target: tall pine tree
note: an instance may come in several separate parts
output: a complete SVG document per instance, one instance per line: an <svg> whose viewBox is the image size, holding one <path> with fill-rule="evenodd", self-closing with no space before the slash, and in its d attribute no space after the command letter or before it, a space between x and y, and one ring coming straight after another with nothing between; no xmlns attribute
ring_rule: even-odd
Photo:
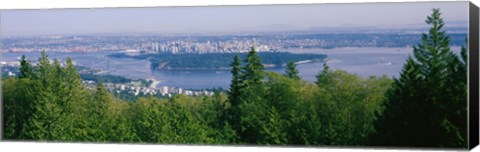
<svg viewBox="0 0 480 152"><path fill-rule="evenodd" d="M240 110L238 106L239 105L242 86L241 71L241 61L238 55L236 54L235 53L234 60L230 66L232 67L231 74L232 74L232 78L229 91L228 92L228 100L230 104L230 106L226 111L226 117L227 121L235 130L239 130Z"/></svg>
<svg viewBox="0 0 480 152"><path fill-rule="evenodd" d="M242 81L240 75L241 77L241 62L239 56L236 54L235 53L234 60L230 65L232 68L231 72L232 76L231 84L230 85L230 89L228 92L228 97L232 107L233 107L237 106L239 101L238 100L240 94L241 84Z"/></svg>
<svg viewBox="0 0 480 152"><path fill-rule="evenodd" d="M239 99L239 106L238 110L239 118L239 125L232 124L233 127L237 132L241 140L247 143L258 143L262 135L260 130L263 124L261 120L267 117L266 109L267 104L265 100L266 89L264 85L265 77L265 69L262 63L261 59L256 52L254 47L252 47L244 61L245 66L242 69L241 79L242 83L242 90Z"/></svg>
<svg viewBox="0 0 480 152"><path fill-rule="evenodd" d="M466 121L465 117L466 111L466 92L460 91L466 89L465 81L466 73L460 70L462 66L459 61L458 56L451 51L449 45L449 38L443 29L444 23L439 9L433 9L433 13L428 17L426 21L431 27L428 34L422 34L422 43L413 48L413 57L409 57L402 70L400 78L396 79L394 84L387 94L383 112L376 122L376 145L388 146L440 147L465 147L466 143L465 139Z"/></svg>
<svg viewBox="0 0 480 152"><path fill-rule="evenodd" d="M33 68L30 62L26 59L25 55L22 55L20 62L20 70L19 68L20 73L19 78L28 78L33 77Z"/></svg>
<svg viewBox="0 0 480 152"><path fill-rule="evenodd" d="M243 82L247 84L244 85L261 84L265 76L265 71L264 73L265 68L263 64L262 63L261 59L256 52L254 47L253 46L249 52L248 51L247 57L244 61L245 65L246 64L242 72L242 77L241 77Z"/></svg>
<svg viewBox="0 0 480 152"><path fill-rule="evenodd" d="M330 71L330 70L329 66L328 66L326 61L323 62L323 67L322 71L319 72L316 76L316 84L319 86L323 86L323 85L328 83L328 74Z"/></svg>
<svg viewBox="0 0 480 152"><path fill-rule="evenodd" d="M31 94L34 98L32 102L32 115L27 121L21 136L24 139L51 140L66 140L62 138L62 131L64 128L60 125L65 118L64 112L62 107L58 105L59 98L56 94L57 90L55 84L58 78L55 65L52 64L43 50L40 57L38 64L38 78L34 79L34 83L26 93Z"/></svg>
<svg viewBox="0 0 480 152"><path fill-rule="evenodd" d="M298 80L301 78L298 75L299 73L294 62L292 61L290 61L287 65L286 69L285 70L285 77L286 75L289 79L290 78Z"/></svg>

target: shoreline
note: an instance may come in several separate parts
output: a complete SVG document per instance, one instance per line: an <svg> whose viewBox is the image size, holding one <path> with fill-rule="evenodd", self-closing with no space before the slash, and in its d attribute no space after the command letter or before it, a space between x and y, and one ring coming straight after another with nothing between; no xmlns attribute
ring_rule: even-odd
<svg viewBox="0 0 480 152"><path fill-rule="evenodd" d="M153 70L162 71L199 71L203 70L220 71L227 71L232 69L230 68L158 68ZM328 59L326 58L322 60L304 60L296 62L294 63L297 65L305 64L309 63L318 62L322 62ZM265 68L269 69L272 68L277 68L284 67L287 65L281 65L267 64L263 64Z"/></svg>
<svg viewBox="0 0 480 152"><path fill-rule="evenodd" d="M150 78L145 80L152 81L152 84L150 84L149 88L157 88L157 86L162 82L158 80L157 80L154 78Z"/></svg>

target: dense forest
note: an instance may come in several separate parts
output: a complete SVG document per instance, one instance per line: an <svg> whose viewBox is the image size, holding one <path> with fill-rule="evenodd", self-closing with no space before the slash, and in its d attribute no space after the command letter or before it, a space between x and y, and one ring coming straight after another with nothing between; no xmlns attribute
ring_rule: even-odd
<svg viewBox="0 0 480 152"><path fill-rule="evenodd" d="M456 148L466 148L467 140L466 99L467 91L467 50L464 46L459 57L449 49L449 39L442 28L444 24L438 9L434 9L432 15L427 18L426 23L431 26L429 32L421 36L422 41L413 48L413 54L405 62L399 78L378 77L374 76L366 78L340 70L331 70L325 62L314 84L301 79L293 62L287 64L284 75L266 71L262 57L257 54L254 48L244 56L234 55L230 64L232 76L230 88L225 92L218 92L211 96L193 96L176 95L170 98L143 97L131 102L122 101L110 94L100 82L95 89L88 89L81 84L82 79L69 58L64 67L55 59L52 63L44 52L37 66L33 66L22 57L19 77L2 79L3 101L3 139L10 140L57 141L68 142L102 142L184 144L231 144L254 145L361 146L451 147Z"/></svg>
<svg viewBox="0 0 480 152"><path fill-rule="evenodd" d="M124 58L147 59L151 62L151 67L154 69L162 69L167 70L171 69L175 70L176 69L226 69L230 68L229 65L233 58L236 53L214 53L196 54L192 53L178 54L167 53L151 54L143 54L136 56L129 56L123 53L111 54L110 57ZM286 52L259 52L257 53L262 59L262 63L271 67L280 67L285 66L287 62L292 61L296 62L309 60L314 61L323 61L327 56L323 54L294 54ZM243 58L248 54L246 53L238 53L238 55Z"/></svg>
<svg viewBox="0 0 480 152"><path fill-rule="evenodd" d="M149 86L152 82L149 81L144 79L133 79L115 75L107 74L96 74L96 71L91 69L87 67L80 66L76 66L77 70L80 71L85 71L83 72L79 72L79 74L82 80L87 80L97 82L102 81L105 83L128 83L134 81L138 81L144 86ZM5 71L13 71L12 73L15 75L19 75L20 71L19 72L19 67L11 66L3 66L2 69L2 77L12 77Z"/></svg>

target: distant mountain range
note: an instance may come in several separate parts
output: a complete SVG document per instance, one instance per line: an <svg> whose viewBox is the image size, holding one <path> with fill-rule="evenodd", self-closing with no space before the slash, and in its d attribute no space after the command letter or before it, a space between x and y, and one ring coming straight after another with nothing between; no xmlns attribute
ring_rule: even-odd
<svg viewBox="0 0 480 152"><path fill-rule="evenodd" d="M79 34L65 34L61 36L87 36L91 35L98 36L156 36L160 35L167 36L176 36L183 35L187 36L204 35L247 35L270 34L291 34L289 33L304 34L312 33L319 34L327 34L370 33L368 34L377 33L411 34L423 33L427 32L430 27L423 23L424 24L391 25L368 26L352 24L348 24L339 26L330 26L300 27L287 24L274 24L266 25L244 28L234 29L227 31L220 32L204 31L202 32L197 29L181 32L155 31L147 32L149 31L141 32L115 32L101 33ZM444 30L451 34L458 33L468 33L468 21L450 21L445 23ZM52 36L50 35L41 35L44 36Z"/></svg>
<svg viewBox="0 0 480 152"><path fill-rule="evenodd" d="M410 24L402 26L367 26L351 24L339 26L329 26L302 28L286 24L273 24L266 26L261 26L245 30L245 32L256 32L265 33L280 32L284 32L288 33L293 32L308 33L306 32L321 33L331 34L334 33L405 33L409 34L414 33L422 33L427 32L430 27L425 24ZM445 23L444 29L449 33L468 33L468 21L451 21Z"/></svg>

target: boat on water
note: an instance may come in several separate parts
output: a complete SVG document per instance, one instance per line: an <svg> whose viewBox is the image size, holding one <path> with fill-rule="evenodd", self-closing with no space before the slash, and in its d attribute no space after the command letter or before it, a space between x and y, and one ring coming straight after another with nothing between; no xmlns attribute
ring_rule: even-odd
<svg viewBox="0 0 480 152"><path fill-rule="evenodd" d="M392 65L392 62L390 61L387 62L383 56L381 59L381 60L382 61L377 64L384 65Z"/></svg>
<svg viewBox="0 0 480 152"><path fill-rule="evenodd" d="M383 65L392 65L392 62L387 62L385 63L380 63Z"/></svg>

